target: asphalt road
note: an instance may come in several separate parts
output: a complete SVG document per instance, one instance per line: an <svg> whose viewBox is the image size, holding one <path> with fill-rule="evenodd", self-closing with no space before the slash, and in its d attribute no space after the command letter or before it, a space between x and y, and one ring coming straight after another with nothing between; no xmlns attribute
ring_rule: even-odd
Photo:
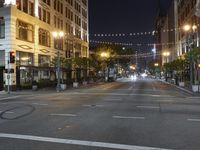
<svg viewBox="0 0 200 150"><path fill-rule="evenodd" d="M156 80L144 79L133 81L129 79L121 79L116 82L101 84L85 88L68 90L64 92L58 93L50 91L44 92L35 92L28 94L16 95L6 98L1 96L0 101L0 150L113 150L117 149L128 150L154 150L158 149L193 150L200 150L200 97L195 97L171 86Z"/></svg>

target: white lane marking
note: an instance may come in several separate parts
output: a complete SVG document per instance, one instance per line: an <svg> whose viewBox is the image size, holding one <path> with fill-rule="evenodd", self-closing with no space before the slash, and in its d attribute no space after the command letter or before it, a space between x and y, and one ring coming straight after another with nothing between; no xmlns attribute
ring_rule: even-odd
<svg viewBox="0 0 200 150"><path fill-rule="evenodd" d="M187 97L187 99L200 99L200 97Z"/></svg>
<svg viewBox="0 0 200 150"><path fill-rule="evenodd" d="M76 95L105 95L120 96L145 96L150 97L148 96L155 97L170 98L177 98L175 96L167 95L159 95L145 94L135 94L137 93L133 94L119 93L105 93L107 92L100 93L96 93L92 92L94 93L76 93ZM70 93L72 95L75 93Z"/></svg>
<svg viewBox="0 0 200 150"><path fill-rule="evenodd" d="M112 116L112 118L119 119L137 119L144 120L146 118L144 117L139 117L125 116Z"/></svg>
<svg viewBox="0 0 200 150"><path fill-rule="evenodd" d="M47 106L49 104L39 103L31 103L34 105Z"/></svg>
<svg viewBox="0 0 200 150"><path fill-rule="evenodd" d="M196 122L200 122L200 119L186 119L189 121Z"/></svg>
<svg viewBox="0 0 200 150"><path fill-rule="evenodd" d="M45 142L56 143L63 144L78 145L92 147L108 148L113 149L130 150L170 150L168 149L156 148L152 147L138 146L132 145L118 144L112 143L98 142L92 141L74 140L70 139L54 138L47 137L35 136L28 135L12 134L0 133L0 138L7 138L16 139L27 140L36 141Z"/></svg>
<svg viewBox="0 0 200 150"><path fill-rule="evenodd" d="M110 99L105 99L105 101L121 101L122 99L117 98L114 98Z"/></svg>
<svg viewBox="0 0 200 150"><path fill-rule="evenodd" d="M161 107L153 106L136 106L137 108L141 108L154 109L159 109Z"/></svg>
<svg viewBox="0 0 200 150"><path fill-rule="evenodd" d="M11 114L15 112L8 111L4 113ZM0 111L1 114L3 111Z"/></svg>
<svg viewBox="0 0 200 150"><path fill-rule="evenodd" d="M131 86L127 89L130 90L134 87L132 86Z"/></svg>
<svg viewBox="0 0 200 150"><path fill-rule="evenodd" d="M103 88L103 90L107 90L112 88L113 87L117 85L111 85L109 86L105 86L107 87Z"/></svg>
<svg viewBox="0 0 200 150"><path fill-rule="evenodd" d="M81 105L84 107L103 107L105 105Z"/></svg>
<svg viewBox="0 0 200 150"><path fill-rule="evenodd" d="M0 101L5 100L12 99L20 97L21 96L13 96L9 97L1 98Z"/></svg>
<svg viewBox="0 0 200 150"><path fill-rule="evenodd" d="M49 115L54 116L58 116L71 117L76 117L78 115L72 114L57 114L53 113Z"/></svg>
<svg viewBox="0 0 200 150"><path fill-rule="evenodd" d="M5 105L9 103L7 103L0 103L0 105Z"/></svg>

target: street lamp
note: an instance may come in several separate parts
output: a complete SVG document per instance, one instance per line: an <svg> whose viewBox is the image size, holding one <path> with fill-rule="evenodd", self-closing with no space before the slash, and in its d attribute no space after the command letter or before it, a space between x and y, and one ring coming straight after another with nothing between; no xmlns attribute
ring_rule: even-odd
<svg viewBox="0 0 200 150"><path fill-rule="evenodd" d="M193 79L193 65L192 56L190 52L189 55L189 64L190 78L190 86L192 89ZM196 25L190 26L192 25L185 25L184 24L183 29L185 32L191 34L189 33L194 33L196 31L197 27ZM186 41L188 48L189 46L189 51L191 51L191 46L189 40L187 40L187 34L186 36ZM192 42L195 42L193 40L192 38ZM187 52L187 49L186 50Z"/></svg>
<svg viewBox="0 0 200 150"><path fill-rule="evenodd" d="M60 51L59 50L61 50L61 45L58 45L58 47L59 51L58 49L57 55L57 59L58 57L57 62L57 84L56 91L59 92L60 92L61 88L60 81ZM54 38L54 39L61 40L63 38L64 34L64 32L53 32L52 34ZM62 43L63 42L59 43L62 44Z"/></svg>
<svg viewBox="0 0 200 150"><path fill-rule="evenodd" d="M157 67L160 65L157 63L155 63L154 66Z"/></svg>
<svg viewBox="0 0 200 150"><path fill-rule="evenodd" d="M170 56L170 52L166 52L168 51L164 52L162 53L164 54L162 54L165 59L166 57L166 59L164 63L168 63L168 57ZM165 79L167 82L167 71L165 71Z"/></svg>
<svg viewBox="0 0 200 150"><path fill-rule="evenodd" d="M165 63L168 63L168 57L170 56L170 52L163 52L163 54L162 55L166 58Z"/></svg>
<svg viewBox="0 0 200 150"><path fill-rule="evenodd" d="M110 56L111 55L107 52L102 52L100 55L103 60L104 64L105 65L106 58L107 60ZM105 79L105 66L104 67L103 65L104 75L104 81ZM109 77L109 70L108 72L108 79ZM109 68L108 67L108 69L109 69Z"/></svg>

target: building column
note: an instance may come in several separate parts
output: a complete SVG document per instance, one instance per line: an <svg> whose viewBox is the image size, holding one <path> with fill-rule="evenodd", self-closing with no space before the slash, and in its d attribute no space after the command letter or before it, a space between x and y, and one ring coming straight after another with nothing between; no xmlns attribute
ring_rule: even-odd
<svg viewBox="0 0 200 150"><path fill-rule="evenodd" d="M16 39L16 18L11 16L11 14L7 14L9 15L5 16L5 44L5 66L6 72L4 77L5 83L5 89L6 91L10 90L11 91L15 91L16 89L16 62L12 63L10 63L10 53L11 51L14 52L15 58L16 60L16 49L14 49L14 43ZM10 8L11 10L13 6L14 7L16 7L11 5ZM9 85L9 89L8 87Z"/></svg>

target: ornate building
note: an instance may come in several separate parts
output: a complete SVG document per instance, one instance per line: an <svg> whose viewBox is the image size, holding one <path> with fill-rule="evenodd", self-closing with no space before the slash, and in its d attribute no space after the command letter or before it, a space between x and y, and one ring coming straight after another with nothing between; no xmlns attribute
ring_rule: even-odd
<svg viewBox="0 0 200 150"><path fill-rule="evenodd" d="M60 56L65 58L82 57L89 57L88 28L88 0L1 0L0 3L0 90L4 86L11 85L13 90L23 84L29 83L34 80L46 79L53 80L56 78L55 73L50 73L54 70L50 65L51 60L59 54ZM59 32L64 31L64 36L59 39L54 38L52 34L53 31ZM10 51L15 55L15 59L14 63L10 62ZM65 73L72 74L72 72L62 72L63 77ZM11 72L8 74L8 69Z"/></svg>

